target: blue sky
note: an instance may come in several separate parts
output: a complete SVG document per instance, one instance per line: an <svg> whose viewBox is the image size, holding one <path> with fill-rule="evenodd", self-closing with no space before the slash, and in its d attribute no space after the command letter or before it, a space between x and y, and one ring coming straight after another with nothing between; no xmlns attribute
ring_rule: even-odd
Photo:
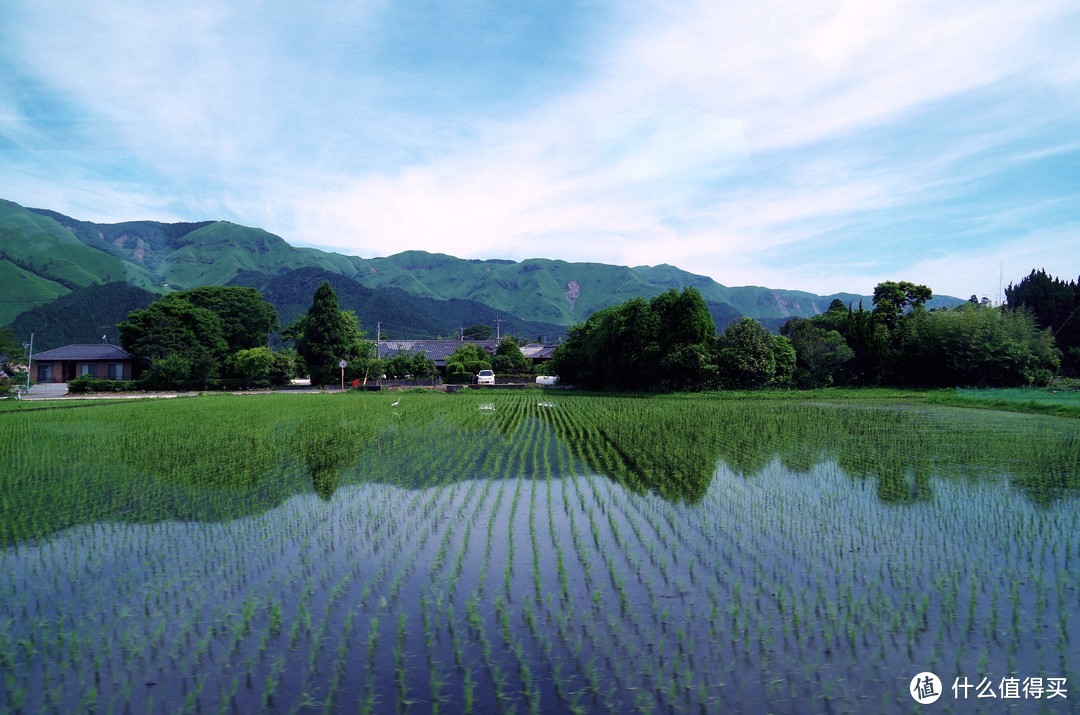
<svg viewBox="0 0 1080 715"><path fill-rule="evenodd" d="M881 280L913 280L946 295L999 297L1001 287L1039 267L1071 280L1080 274L1080 6L1073 0L846 1L616 2L205 2L6 0L0 31L0 197L93 221L222 219L267 229L292 242L370 258L416 248L472 258L550 258L632 265L669 263L731 285L868 293Z"/></svg>

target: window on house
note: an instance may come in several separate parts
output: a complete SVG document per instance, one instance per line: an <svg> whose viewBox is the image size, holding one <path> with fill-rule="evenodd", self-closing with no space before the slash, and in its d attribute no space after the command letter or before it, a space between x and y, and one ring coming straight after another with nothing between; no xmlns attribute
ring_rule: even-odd
<svg viewBox="0 0 1080 715"><path fill-rule="evenodd" d="M37 383L51 383L53 380L53 367L52 363L38 363L38 372Z"/></svg>
<svg viewBox="0 0 1080 715"><path fill-rule="evenodd" d="M113 380L123 380L123 363L108 363L108 379Z"/></svg>
<svg viewBox="0 0 1080 715"><path fill-rule="evenodd" d="M92 377L96 377L96 363L82 363L80 366L80 375L85 376Z"/></svg>

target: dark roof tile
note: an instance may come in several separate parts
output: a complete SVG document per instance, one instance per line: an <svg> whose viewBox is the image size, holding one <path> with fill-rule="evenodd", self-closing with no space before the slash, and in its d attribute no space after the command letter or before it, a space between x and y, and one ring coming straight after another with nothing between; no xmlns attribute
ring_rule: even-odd
<svg viewBox="0 0 1080 715"><path fill-rule="evenodd" d="M132 356L118 346L107 344L75 344L33 354L33 361L80 360L133 360Z"/></svg>

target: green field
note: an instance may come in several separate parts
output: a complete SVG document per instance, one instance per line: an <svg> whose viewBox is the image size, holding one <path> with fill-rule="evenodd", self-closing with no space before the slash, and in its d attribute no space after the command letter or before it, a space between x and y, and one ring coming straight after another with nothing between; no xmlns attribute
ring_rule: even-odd
<svg viewBox="0 0 1080 715"><path fill-rule="evenodd" d="M954 390L939 390L928 393L925 398L929 404L947 405L995 410L1074 417L1080 417L1080 391L1072 389L1028 388L958 388Z"/></svg>
<svg viewBox="0 0 1080 715"><path fill-rule="evenodd" d="M953 698L953 679L1064 678L1071 684L1080 655L1080 420L933 405L920 399L743 399L591 396L529 391L513 393L218 396L0 412L0 712L124 712L911 712L909 682L917 672L934 671L945 685L941 709L967 712L984 703ZM1075 694L991 702L992 710L1068 712Z"/></svg>

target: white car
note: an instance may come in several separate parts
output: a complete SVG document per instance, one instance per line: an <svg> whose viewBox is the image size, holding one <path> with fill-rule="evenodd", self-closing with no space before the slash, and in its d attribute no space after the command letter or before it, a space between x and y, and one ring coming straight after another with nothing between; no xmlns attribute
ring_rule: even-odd
<svg viewBox="0 0 1080 715"><path fill-rule="evenodd" d="M480 370L477 375L477 384L482 385L486 384L491 385L495 385L495 373L491 370Z"/></svg>

